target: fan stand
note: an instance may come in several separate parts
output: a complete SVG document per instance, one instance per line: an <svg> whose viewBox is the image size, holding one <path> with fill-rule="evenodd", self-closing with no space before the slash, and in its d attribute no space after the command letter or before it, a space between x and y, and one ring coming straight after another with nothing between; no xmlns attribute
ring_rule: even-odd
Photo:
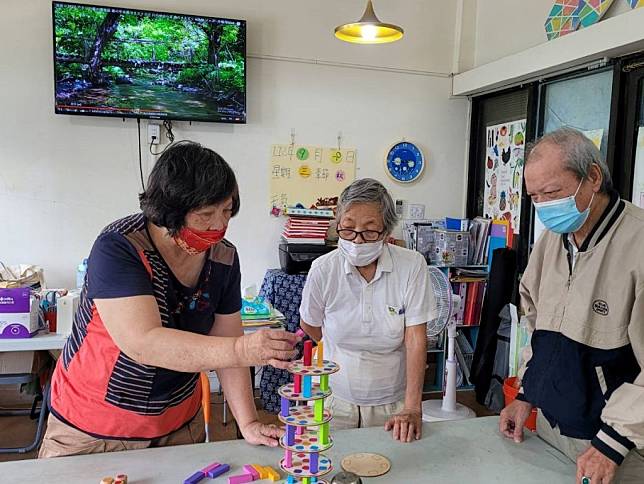
<svg viewBox="0 0 644 484"><path fill-rule="evenodd" d="M448 325L448 354L446 362L445 375L445 388L444 395L442 400L427 400L422 403L422 417L425 422L439 421L460 420L464 419L475 418L476 414L473 410L466 406L456 402L456 388L457 366L455 355L456 322L452 319Z"/></svg>

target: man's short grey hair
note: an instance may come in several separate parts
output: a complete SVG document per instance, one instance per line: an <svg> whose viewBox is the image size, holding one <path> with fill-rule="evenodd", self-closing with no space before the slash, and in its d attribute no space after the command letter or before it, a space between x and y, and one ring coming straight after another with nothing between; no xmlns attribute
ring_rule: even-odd
<svg viewBox="0 0 644 484"><path fill-rule="evenodd" d="M596 145L580 131L569 127L563 127L545 135L536 142L530 149L527 159L528 164L531 156L539 145L546 143L550 143L557 146L562 150L565 161L565 168L575 174L580 181L588 178L592 164L597 164L602 174L602 184L600 190L603 194L611 191L613 187L612 178L608 167Z"/></svg>
<svg viewBox="0 0 644 484"><path fill-rule="evenodd" d="M388 191L379 181L369 178L363 178L355 181L350 185L344 189L338 202L336 217L338 224L344 214L354 203L373 203L379 205L383 219L383 228L386 234L390 234L394 229L398 220L395 210L395 206L392 198Z"/></svg>

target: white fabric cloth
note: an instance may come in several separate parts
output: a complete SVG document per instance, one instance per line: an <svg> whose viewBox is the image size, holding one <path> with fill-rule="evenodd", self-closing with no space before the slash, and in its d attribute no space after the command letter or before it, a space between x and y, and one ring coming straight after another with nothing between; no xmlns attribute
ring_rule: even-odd
<svg viewBox="0 0 644 484"><path fill-rule="evenodd" d="M349 264L340 251L336 250L313 261L303 292L300 314L303 321L311 326L322 327L326 358L337 362L342 370L329 378L334 393L338 398L357 405L380 405L398 402L404 398L406 383L406 364L404 340L406 327L426 323L435 311L435 303L425 259L420 253L385 243L384 251L378 260L376 272L372 281L367 283L354 266Z"/></svg>

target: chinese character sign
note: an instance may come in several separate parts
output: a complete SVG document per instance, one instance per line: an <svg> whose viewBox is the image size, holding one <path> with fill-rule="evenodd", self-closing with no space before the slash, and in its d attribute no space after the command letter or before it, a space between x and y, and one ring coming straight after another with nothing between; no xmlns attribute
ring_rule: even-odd
<svg viewBox="0 0 644 484"><path fill-rule="evenodd" d="M339 196L344 188L355 180L356 150L293 145L272 145L269 167L270 187L270 206L281 208L288 206L293 206L299 203L308 208L315 205L318 199L327 199Z"/></svg>

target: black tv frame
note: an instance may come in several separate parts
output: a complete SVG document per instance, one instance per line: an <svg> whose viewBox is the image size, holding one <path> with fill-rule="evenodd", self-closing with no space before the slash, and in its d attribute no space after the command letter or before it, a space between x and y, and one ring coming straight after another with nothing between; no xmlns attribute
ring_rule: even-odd
<svg viewBox="0 0 644 484"><path fill-rule="evenodd" d="M246 124L248 116L247 89L248 89L247 76L248 59L247 52L247 21L243 19L216 17L201 15L169 12L103 5L89 4L54 0L52 3L52 47L53 57L52 57L54 92L54 107L55 114L79 116L94 116L99 117L122 118L147 119L176 121L207 122L227 124ZM245 114L243 120L216 120L211 118L189 117L165 116L156 116L143 113L125 113L115 114L88 112L75 112L59 111L56 102L56 76L55 72L56 58L55 9L56 5L66 5L82 7L90 7L116 10L126 12L138 12L144 14L155 14L184 17L189 18L201 18L211 20L220 20L232 22L240 22L244 28L244 100Z"/></svg>

